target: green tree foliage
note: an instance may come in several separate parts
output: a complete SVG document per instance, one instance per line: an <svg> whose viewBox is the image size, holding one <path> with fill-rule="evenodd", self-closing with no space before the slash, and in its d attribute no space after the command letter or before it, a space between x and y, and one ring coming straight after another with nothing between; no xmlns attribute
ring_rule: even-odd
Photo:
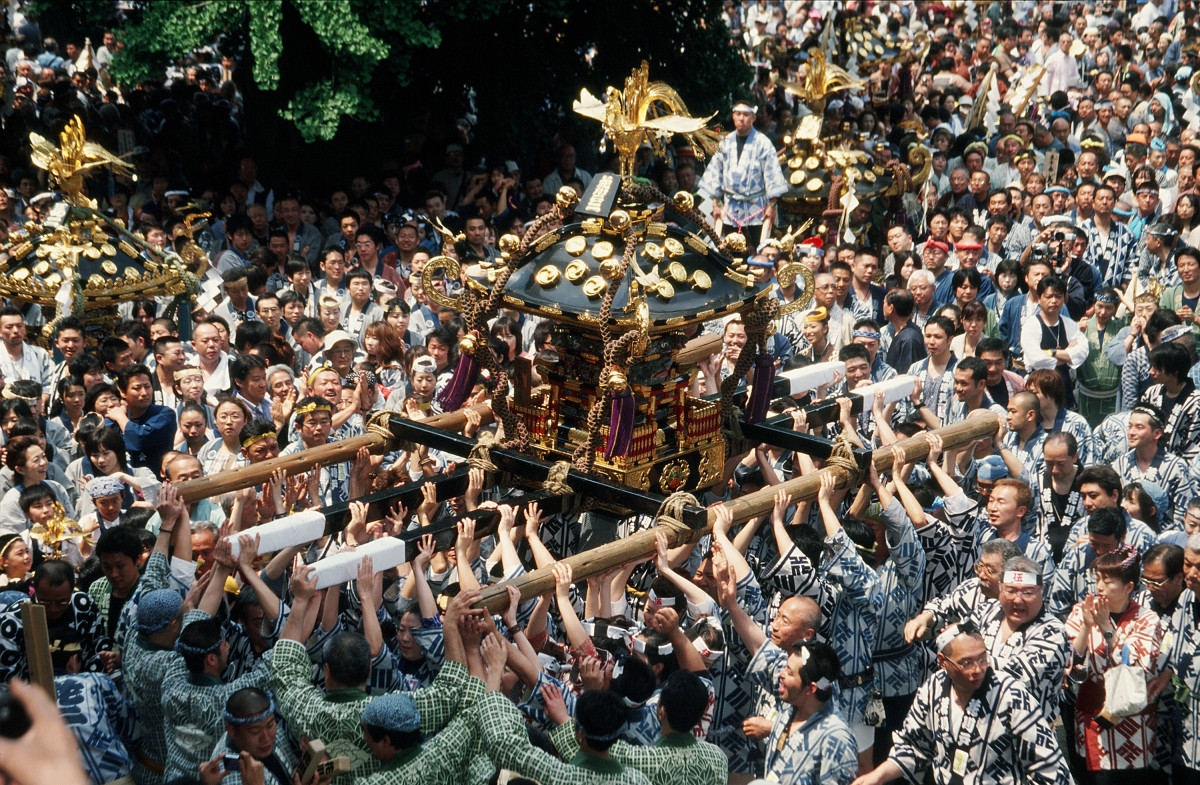
<svg viewBox="0 0 1200 785"><path fill-rule="evenodd" d="M536 144L542 149L555 134L565 132L575 138L598 138L600 128L571 114L569 105L584 85L597 94L607 84L619 84L643 58L651 63L651 77L673 84L696 113L725 109L729 96L750 78L750 71L730 44L718 2L695 0L442 0L436 2L357 0L174 0L139 3L121 35L125 45L112 65L113 76L126 86L157 78L182 54L212 42L240 57L239 80L247 98L264 103L307 143L331 140L355 127L352 137L380 122L417 138L449 136L449 123L464 112L464 95L473 89L479 121L477 136L510 152ZM104 0L38 0L51 8L82 5ZM268 132L279 139L282 127Z"/></svg>

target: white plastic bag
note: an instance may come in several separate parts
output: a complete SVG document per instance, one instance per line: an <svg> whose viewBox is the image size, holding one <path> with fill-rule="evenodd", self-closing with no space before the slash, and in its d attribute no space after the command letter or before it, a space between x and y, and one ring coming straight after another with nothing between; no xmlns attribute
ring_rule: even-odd
<svg viewBox="0 0 1200 785"><path fill-rule="evenodd" d="M1141 713L1148 705L1146 673L1142 668L1123 664L1114 667L1106 671L1104 676L1105 686L1105 711L1113 717L1125 717Z"/></svg>

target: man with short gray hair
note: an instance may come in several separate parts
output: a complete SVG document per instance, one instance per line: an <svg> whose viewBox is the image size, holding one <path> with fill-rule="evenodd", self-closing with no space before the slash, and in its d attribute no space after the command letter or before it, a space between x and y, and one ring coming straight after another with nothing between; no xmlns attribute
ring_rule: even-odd
<svg viewBox="0 0 1200 785"><path fill-rule="evenodd" d="M998 602L984 604L977 609L974 620L981 632L995 668L1021 681L1041 705L1047 721L1052 724L1059 708L1057 697L1070 656L1071 643L1063 623L1045 610L1043 570L1038 562L1022 554L1005 560L999 583L1000 587Z"/></svg>

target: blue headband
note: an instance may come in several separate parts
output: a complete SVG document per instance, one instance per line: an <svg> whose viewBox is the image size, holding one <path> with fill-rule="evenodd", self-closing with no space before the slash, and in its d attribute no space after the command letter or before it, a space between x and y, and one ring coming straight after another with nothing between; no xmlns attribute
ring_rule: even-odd
<svg viewBox="0 0 1200 785"><path fill-rule="evenodd" d="M174 645L175 651L183 655L206 655L216 652L224 641L223 635L211 646L206 648L194 647L184 643L181 639L177 639Z"/></svg>
<svg viewBox="0 0 1200 785"><path fill-rule="evenodd" d="M614 741L620 737L625 731L629 722L624 722L614 731L608 734L601 735L589 733L576 720L576 725L587 739L601 742Z"/></svg>
<svg viewBox="0 0 1200 785"><path fill-rule="evenodd" d="M856 329L852 331L852 338L865 338L877 340L881 340L881 332L864 329Z"/></svg>
<svg viewBox="0 0 1200 785"><path fill-rule="evenodd" d="M227 724L238 725L244 725L259 722L270 718L276 714L277 709L276 704L272 696L268 692L268 696L270 704L268 708L259 714L248 717L235 717L226 708L222 712L222 717Z"/></svg>

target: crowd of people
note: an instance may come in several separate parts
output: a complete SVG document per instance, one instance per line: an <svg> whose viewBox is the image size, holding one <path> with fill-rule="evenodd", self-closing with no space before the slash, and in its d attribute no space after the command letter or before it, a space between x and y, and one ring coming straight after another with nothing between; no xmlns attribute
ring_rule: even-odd
<svg viewBox="0 0 1200 785"><path fill-rule="evenodd" d="M467 326L448 301L463 281L421 274L436 255L485 265L498 257L497 239L554 212L559 189L585 191L595 170L616 171L615 156L562 143L548 172L509 160L483 161L466 138L448 140L440 170L393 163L329 187L261 173L243 143L235 57L207 48L181 61L160 83L119 91L106 72L121 31L106 31L96 52L46 39L14 3L5 73L16 98L5 110L0 227L11 240L45 217L55 198L28 162L28 131L52 137L73 114L113 150L132 134L135 176L94 175L87 188L99 207L162 250L190 239L189 213L213 213L193 238L209 253L199 296L181 310L168 298L124 304L118 326L98 340L77 316L57 321L46 348L36 338L51 314L21 301L1 307L0 682L0 774L19 785L370 783L863 783L1200 783L1200 397L1195 326L1200 320L1200 195L1197 190L1200 34L1194 2L762 2L724 5L732 41L757 67L717 154L705 163L680 146L661 161L641 151L636 172L667 194L685 190L727 230L746 233L750 268L785 303L802 295L803 279L775 274L796 261L813 271L812 302L777 321L764 349L781 370L835 360L845 369L834 384L770 403L797 431L892 452L892 468L841 490L826 471L815 499L777 493L771 513L738 523L726 501L822 470L824 461L765 442L730 457L722 480L700 496L716 515L711 534L606 572L576 577L566 559L594 540L594 514L551 515L477 467L460 496L439 500L438 483L466 458L418 445L351 459L213 498L183 499L178 484L360 435L378 410L420 420L438 414ZM842 94L822 108L822 128L885 164L920 142L932 149L932 173L909 194L853 206L832 235L785 243L783 138L809 110L788 89L837 12L852 12L883 35L931 45L873 69L866 90ZM523 312L501 310L485 338L499 368L552 374L561 328ZM458 531L448 550L426 535L407 564L379 572L363 557L352 580L318 588L314 562L380 538L446 526ZM247 528L343 502L351 511L344 531L272 553ZM705 324L723 343L695 372L695 394L715 394L747 346L749 319ZM47 616L57 702L23 682L32 676L21 606L32 598ZM493 616L478 607L482 589L541 567L554 571L554 590L535 598L509 587L507 609ZM421 504L370 521L365 494L423 480ZM992 412L995 435L947 448L938 430ZM912 376L911 396L851 403L856 388ZM838 421L814 428L802 403L838 400ZM1016 107L1003 99L1028 73L1042 74L1029 101ZM495 534L477 538L471 513L489 507L500 520ZM971 121L975 102L996 102L994 127ZM468 405L466 436L497 430ZM910 461L897 441L925 439L928 457ZM619 537L655 525L648 515L618 522ZM469 405L506 392L476 386ZM46 533L78 525L78 534L55 543Z"/></svg>

